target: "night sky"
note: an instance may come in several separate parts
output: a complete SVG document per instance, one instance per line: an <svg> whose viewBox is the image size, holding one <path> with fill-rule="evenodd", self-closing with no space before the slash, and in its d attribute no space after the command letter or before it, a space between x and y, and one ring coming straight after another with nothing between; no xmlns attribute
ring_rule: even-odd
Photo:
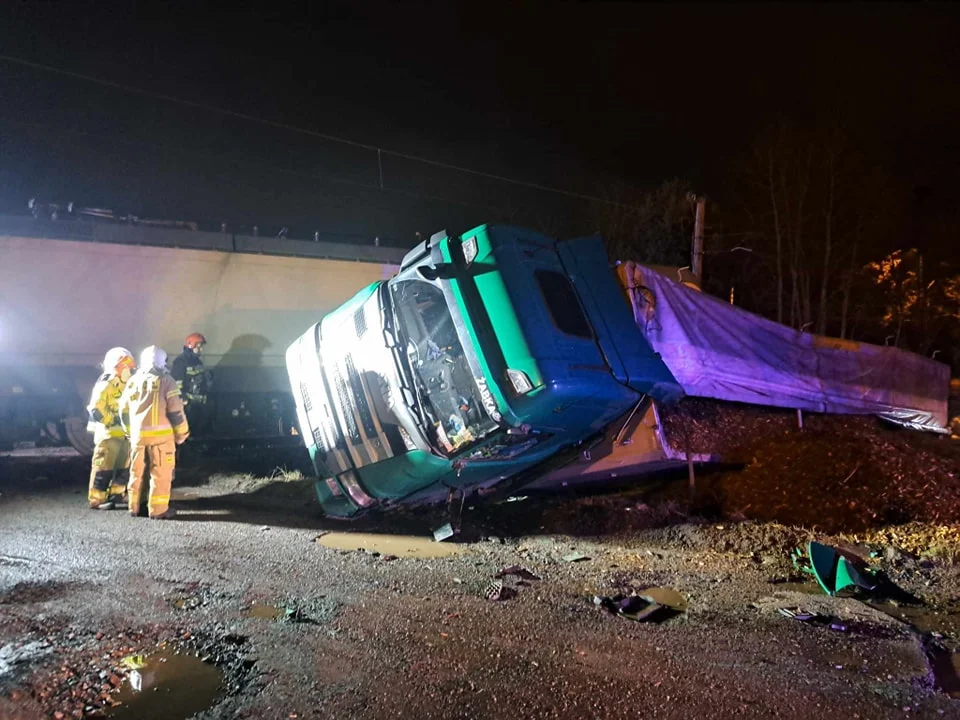
<svg viewBox="0 0 960 720"><path fill-rule="evenodd" d="M808 6L485 3L311 3L200 11L191 3L72 3L6 3L0 14L0 54L450 165L594 196L612 180L648 187L675 176L689 179L699 191L726 203L731 174L761 128L781 117L802 125L837 116L875 156L913 186L919 213L956 213L960 179L960 14L949 4ZM557 206L581 201L389 155L328 140L0 60L0 211L23 212L29 196L163 217L395 236L405 242L415 231L462 230L496 212L540 204Z"/></svg>

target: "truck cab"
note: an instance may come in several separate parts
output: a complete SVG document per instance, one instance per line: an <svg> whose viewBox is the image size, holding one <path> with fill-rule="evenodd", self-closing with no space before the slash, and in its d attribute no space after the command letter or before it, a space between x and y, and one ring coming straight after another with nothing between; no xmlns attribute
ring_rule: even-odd
<svg viewBox="0 0 960 720"><path fill-rule="evenodd" d="M365 509L428 497L433 493L482 487L527 474L577 448L648 398L670 403L683 395L679 384L636 326L598 236L560 242L524 229L484 224L456 238L440 231L408 253L395 277L369 286L315 324L287 349L286 362L302 432L318 476L317 495L327 515L347 518Z"/></svg>

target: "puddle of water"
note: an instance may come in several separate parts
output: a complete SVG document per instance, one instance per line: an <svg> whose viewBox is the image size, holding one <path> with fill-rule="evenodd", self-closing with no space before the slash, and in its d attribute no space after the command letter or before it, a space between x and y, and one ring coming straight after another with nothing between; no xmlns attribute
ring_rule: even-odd
<svg viewBox="0 0 960 720"><path fill-rule="evenodd" d="M816 582L780 582L773 584L777 592L785 591L796 592L804 594L817 595L821 595L825 594Z"/></svg>
<svg viewBox="0 0 960 720"><path fill-rule="evenodd" d="M686 598L674 589L667 587L653 587L643 589L638 591L641 595L649 597L659 604L678 611L686 611L688 603Z"/></svg>
<svg viewBox="0 0 960 720"><path fill-rule="evenodd" d="M271 605L262 603L254 603L244 614L245 617L273 620L277 620L283 617L286 613L285 609Z"/></svg>
<svg viewBox="0 0 960 720"><path fill-rule="evenodd" d="M179 655L167 649L147 657L146 666L139 670L142 681L139 693L133 690L129 676L113 699L121 704L106 711L104 717L120 720L179 720L188 718L213 706L219 697L222 678L222 671L213 664L206 663L192 655Z"/></svg>
<svg viewBox="0 0 960 720"><path fill-rule="evenodd" d="M330 532L322 536L318 542L325 547L341 550L361 550L400 557L431 558L441 558L460 554L464 551L459 545L435 542L432 538L424 537L359 533Z"/></svg>
<svg viewBox="0 0 960 720"><path fill-rule="evenodd" d="M956 638L960 638L960 612L953 610L939 610L935 608L919 606L899 606L886 602L870 602L866 603L877 610L900 620L912 626L921 632L936 632Z"/></svg>
<svg viewBox="0 0 960 720"><path fill-rule="evenodd" d="M939 648L928 648L927 653L931 669L933 671L935 688L955 699L960 699L960 653L955 653Z"/></svg>

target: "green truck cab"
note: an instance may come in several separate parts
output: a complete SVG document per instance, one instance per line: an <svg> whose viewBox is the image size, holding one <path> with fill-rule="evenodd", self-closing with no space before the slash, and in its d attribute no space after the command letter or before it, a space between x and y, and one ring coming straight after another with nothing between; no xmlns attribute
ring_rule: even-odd
<svg viewBox="0 0 960 720"><path fill-rule="evenodd" d="M440 231L407 254L393 279L372 284L314 325L287 349L286 360L301 430L318 476L317 495L327 515L348 518L365 509L420 499L452 490L469 490L535 474L549 462L562 459L648 398L670 403L683 395L679 384L636 326L598 236L561 242L521 228L483 225L455 238Z"/></svg>

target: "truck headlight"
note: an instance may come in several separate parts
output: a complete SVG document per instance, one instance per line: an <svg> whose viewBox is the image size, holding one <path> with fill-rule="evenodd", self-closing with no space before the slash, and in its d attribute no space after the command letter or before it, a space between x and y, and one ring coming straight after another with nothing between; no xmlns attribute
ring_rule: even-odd
<svg viewBox="0 0 960 720"><path fill-rule="evenodd" d="M466 264L468 267L474 260L478 253L478 245L476 236L475 236L462 243L462 247Z"/></svg>
<svg viewBox="0 0 960 720"><path fill-rule="evenodd" d="M508 369L507 371L507 375L514 389L517 393L522 395L527 393L534 389L532 382L526 374L520 370Z"/></svg>
<svg viewBox="0 0 960 720"><path fill-rule="evenodd" d="M360 485L355 470L347 470L339 475L338 479L341 485L353 501L360 507L366 508L376 503L376 499L368 495Z"/></svg>

